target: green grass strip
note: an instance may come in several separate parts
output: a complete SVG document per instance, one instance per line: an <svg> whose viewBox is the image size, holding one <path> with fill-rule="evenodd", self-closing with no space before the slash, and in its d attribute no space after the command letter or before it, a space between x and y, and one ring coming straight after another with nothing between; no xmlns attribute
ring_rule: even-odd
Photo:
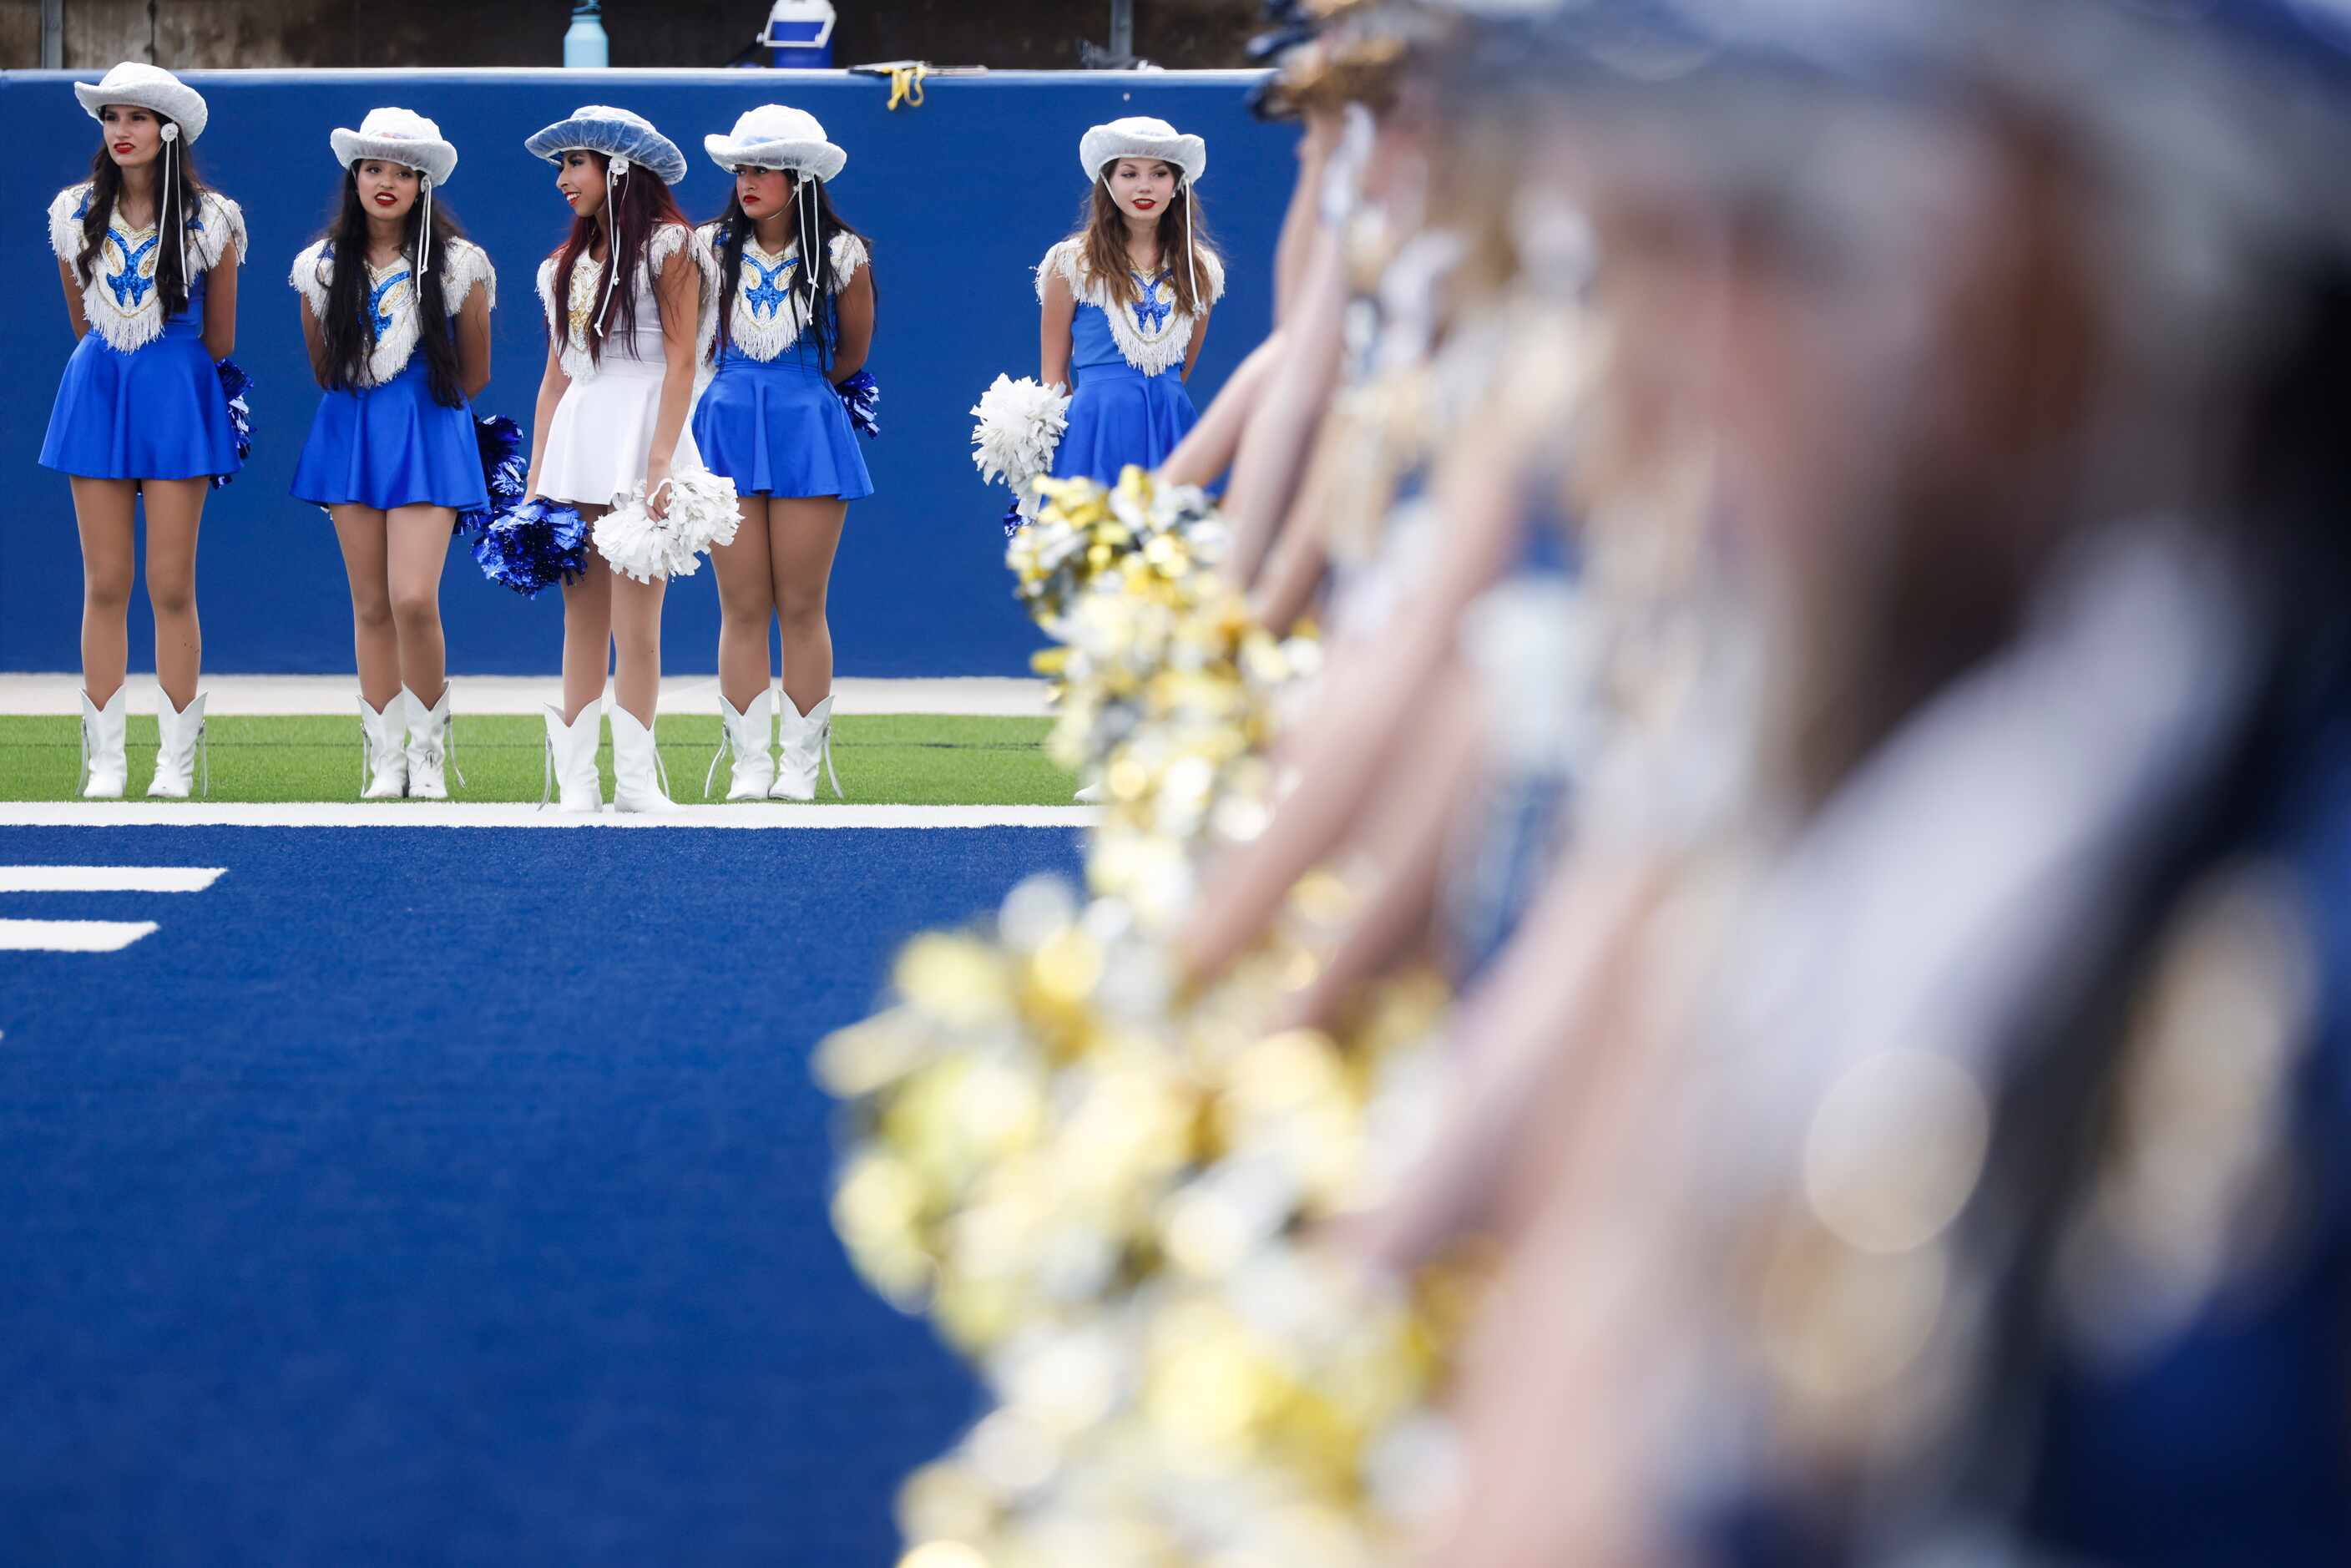
<svg viewBox="0 0 2351 1568"><path fill-rule="evenodd" d="M834 759L848 801L871 804L948 805L1069 804L1076 781L1046 760L1040 747L1051 721L1039 718L916 715L850 716L835 720ZM207 722L212 800L235 803L357 801L361 785L360 728L356 710L350 716L225 716ZM466 781L461 789L452 778L452 799L485 802L536 802L541 799L543 721L529 716L459 716L454 719L455 760ZM41 801L74 799L78 780L78 718L0 715L0 800ZM662 715L655 731L674 800L696 802L722 730L716 715ZM129 795L141 796L152 774L158 730L152 717L134 716L128 722ZM599 760L608 799L612 784L608 720ZM724 800L729 769L723 763L711 785L713 799ZM831 801L831 785L820 779L820 801Z"/></svg>

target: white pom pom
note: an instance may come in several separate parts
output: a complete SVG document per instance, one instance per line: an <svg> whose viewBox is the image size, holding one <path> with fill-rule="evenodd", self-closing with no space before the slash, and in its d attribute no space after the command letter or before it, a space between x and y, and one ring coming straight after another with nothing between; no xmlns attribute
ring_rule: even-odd
<svg viewBox="0 0 2351 1568"><path fill-rule="evenodd" d="M999 373L970 412L978 418L972 437L974 461L984 482L1001 478L1018 495L1026 496L1032 479L1050 471L1055 452L1066 426L1070 396L1060 388L1042 386L1033 376L1014 380Z"/></svg>
<svg viewBox="0 0 2351 1568"><path fill-rule="evenodd" d="M594 544L614 572L645 582L668 575L662 530L639 499L612 511L593 523Z"/></svg>
<svg viewBox="0 0 2351 1568"><path fill-rule="evenodd" d="M647 508L644 486L641 481L594 528L594 542L614 572L643 581L692 576L699 570L700 555L715 545L732 545L740 523L734 481L697 468L674 473L668 482L668 508L665 517L653 518Z"/></svg>

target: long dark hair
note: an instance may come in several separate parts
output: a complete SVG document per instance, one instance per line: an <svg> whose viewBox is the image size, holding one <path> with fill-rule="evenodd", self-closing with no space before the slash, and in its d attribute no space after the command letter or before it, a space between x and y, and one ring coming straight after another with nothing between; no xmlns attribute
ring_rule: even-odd
<svg viewBox="0 0 2351 1568"><path fill-rule="evenodd" d="M1070 237L1077 241L1091 276L1115 305L1132 306L1139 301L1128 260L1126 218L1111 194L1106 179L1098 173ZM1217 255L1196 192L1186 200L1185 175L1177 169L1177 183L1158 219L1162 272L1166 273L1177 309L1196 320L1202 305L1194 289L1194 273L1203 260ZM1186 251L1197 247L1193 266L1186 266Z"/></svg>
<svg viewBox="0 0 2351 1568"><path fill-rule="evenodd" d="M159 126L172 127L178 139L158 149L157 199L159 225L168 219L170 233L159 233L154 283L164 317L176 317L188 308L191 282L186 262L187 219L206 189L198 178L184 134L170 118L156 114ZM91 161L91 191L83 220L83 245L75 263L77 279L86 286L94 273L122 186L120 169L103 144Z"/></svg>
<svg viewBox="0 0 2351 1568"><path fill-rule="evenodd" d="M368 302L371 285L368 273L369 216L357 190L355 169L346 171L340 190L340 207L324 235L333 262L327 311L319 325L329 367L329 386L335 390L356 390L377 340L374 314ZM401 250L410 263L418 325L418 340L434 402L450 408L465 405L455 338L445 306L444 287L449 241L465 237L455 214L434 194L429 256L419 252L424 195L422 190L405 217Z"/></svg>
<svg viewBox="0 0 2351 1568"><path fill-rule="evenodd" d="M838 346L837 293L840 284L834 276L831 253L833 237L846 233L867 246L869 282L871 270L871 242L864 234L837 215L823 181L810 182L819 242L812 245L798 235L800 175L787 172L789 188L787 208L799 243L802 267L813 283L817 301L813 322L802 319L799 327L816 341L820 370L829 374ZM742 251L757 226L740 206L739 194L731 188L726 207L717 220L720 277L717 336L712 350L714 360L723 355L730 344L732 309L739 282ZM802 292L796 289L790 294L794 312L802 311Z"/></svg>
<svg viewBox="0 0 2351 1568"><path fill-rule="evenodd" d="M607 204L617 210L576 217L567 241L558 249L552 288L556 303L554 330L559 337L567 331L566 312L571 277L580 256L587 252L599 228L609 221L613 225L612 253L606 257L605 284L620 279L607 332L632 340L636 325L635 277L653 233L665 224L687 225L668 186L648 169L637 164L610 192ZM603 337L590 327L584 342L592 362L600 363ZM580 149L595 162L601 178L610 164L603 153ZM599 311L601 315L602 289L599 289Z"/></svg>

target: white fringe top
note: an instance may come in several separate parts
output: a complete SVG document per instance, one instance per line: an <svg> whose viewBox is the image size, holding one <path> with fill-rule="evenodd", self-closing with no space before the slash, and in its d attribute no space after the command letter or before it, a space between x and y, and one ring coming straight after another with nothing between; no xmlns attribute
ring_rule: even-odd
<svg viewBox="0 0 2351 1568"><path fill-rule="evenodd" d="M160 233L156 224L133 231L123 228L118 214L110 216L109 229L83 289L84 312L91 329L118 350L132 351L162 338L165 322L155 282ZM201 194L195 214L185 224L186 269L190 281L227 257L241 264L248 247L243 212L235 201L209 189ZM82 246L82 225L94 187L86 181L59 192L48 207L48 231L53 252L64 262L75 264Z"/></svg>
<svg viewBox="0 0 2351 1568"><path fill-rule="evenodd" d="M805 325L794 302L791 283L801 256L796 238L779 254L768 253L747 238L742 253L729 324L729 343L754 360L769 361L792 349ZM845 287L869 259L866 245L854 235L836 233L828 244L835 288ZM714 270L721 265L718 223L711 223L698 229L696 237L712 259ZM705 345L715 340L715 330L702 334Z"/></svg>
<svg viewBox="0 0 2351 1568"><path fill-rule="evenodd" d="M705 360L716 328L716 261L696 234L684 224L665 224L649 239L634 282L636 334L633 343L607 340L603 352L659 363L664 357L655 277L671 258L685 248L701 276L695 308L697 326L695 363ZM582 251L574 267L560 312L554 294L554 270L559 254L547 257L537 271L537 290L543 304L549 330L559 343L559 363L572 381L592 380L599 367L588 351L588 340L606 305L605 264Z"/></svg>
<svg viewBox="0 0 2351 1568"><path fill-rule="evenodd" d="M367 263L370 280L368 304L374 316L375 344L359 379L361 386L381 386L397 377L407 366L420 340L416 294L410 258L402 256L383 268ZM485 291L486 307L496 308L496 274L486 252L467 239L450 239L439 246L443 296L447 316L455 318L476 286ZM288 282L299 293L313 318L323 322L328 310L336 261L329 240L321 238L297 255Z"/></svg>
<svg viewBox="0 0 2351 1568"><path fill-rule="evenodd" d="M1123 356L1133 368L1147 375L1156 375L1185 362L1194 333L1194 318L1176 308L1165 277L1147 282L1136 277L1141 298L1133 305L1121 305L1092 277L1081 236L1061 240L1045 254L1035 273L1036 292L1041 303L1048 277L1059 274L1080 303L1093 305L1103 311ZM1212 250L1197 248L1199 278L1207 306L1214 306L1225 291L1223 262Z"/></svg>

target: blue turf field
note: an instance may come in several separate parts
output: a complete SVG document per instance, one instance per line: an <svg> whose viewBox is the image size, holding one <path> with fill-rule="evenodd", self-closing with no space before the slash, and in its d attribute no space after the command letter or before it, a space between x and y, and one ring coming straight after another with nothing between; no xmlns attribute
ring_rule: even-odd
<svg viewBox="0 0 2351 1568"><path fill-rule="evenodd" d="M970 1385L922 1324L895 1316L854 1283L825 1219L831 1110L806 1071L811 1040L869 1007L894 943L918 926L961 922L1035 869L1076 870L1076 836L1053 830L695 831L0 828L0 862L225 866L228 874L198 894L0 894L0 917L155 919L162 929L120 954L0 956L0 1562L99 1563L748 1563L875 1568L891 1561L890 1491L907 1466L942 1448L972 1411Z"/></svg>

